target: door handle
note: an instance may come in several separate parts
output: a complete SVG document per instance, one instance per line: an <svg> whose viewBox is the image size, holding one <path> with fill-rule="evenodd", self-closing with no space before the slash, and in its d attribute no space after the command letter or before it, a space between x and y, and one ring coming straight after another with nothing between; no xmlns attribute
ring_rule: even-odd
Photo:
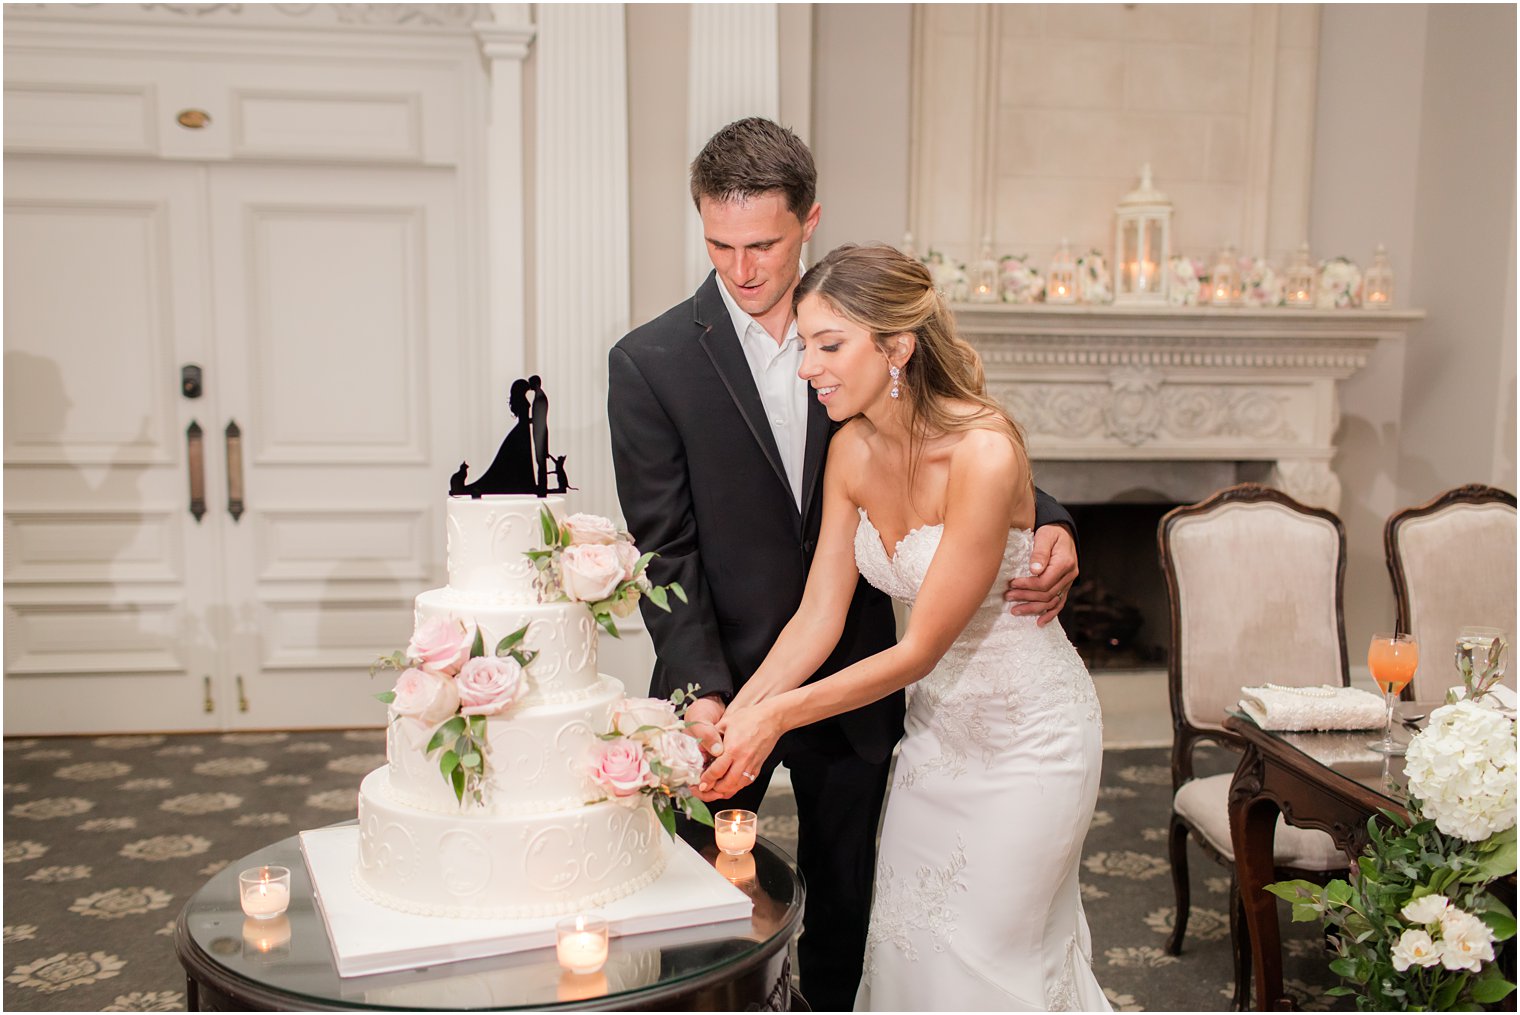
<svg viewBox="0 0 1520 1015"><path fill-rule="evenodd" d="M241 432L235 421L229 421L225 431L227 480L228 488L228 510L234 521L238 521L245 510L241 444Z"/></svg>
<svg viewBox="0 0 1520 1015"><path fill-rule="evenodd" d="M187 447L187 460L190 498L189 510L198 524L206 512L204 456L204 433L198 422L192 420L186 431Z"/></svg>

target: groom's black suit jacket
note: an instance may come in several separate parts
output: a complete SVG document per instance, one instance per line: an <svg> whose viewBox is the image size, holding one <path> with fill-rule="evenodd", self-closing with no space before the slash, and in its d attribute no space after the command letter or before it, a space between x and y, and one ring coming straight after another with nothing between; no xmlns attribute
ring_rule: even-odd
<svg viewBox="0 0 1520 1015"><path fill-rule="evenodd" d="M650 694L662 696L691 683L729 699L760 664L800 602L818 536L822 507L822 472L827 444L834 428L822 405L810 397L800 513L768 418L713 272L693 296L620 340L610 353L608 404L619 498L629 529L641 550L658 552L647 571L655 585L679 581L691 601L667 614L645 602L642 612L658 653ZM813 680L893 645L894 621L889 599L860 579L837 647ZM868 761L884 761L902 732L903 696L898 693L838 718L853 749Z"/></svg>
<svg viewBox="0 0 1520 1015"><path fill-rule="evenodd" d="M822 475L827 444L835 428L818 400L809 398L801 512L797 507L771 427L713 272L692 297L624 337L610 352L608 405L619 499L630 530L641 550L658 552L647 571L655 585L679 581L691 600L668 614L644 602L642 612L658 653L650 694L662 696L693 683L729 699L760 664L800 602L819 531L823 497ZM895 626L889 599L860 579L838 644L813 680L893 645ZM899 692L836 718L853 750L868 762L885 761L902 732L903 694ZM1039 502L1040 523L1070 520L1058 504L1041 494Z"/></svg>

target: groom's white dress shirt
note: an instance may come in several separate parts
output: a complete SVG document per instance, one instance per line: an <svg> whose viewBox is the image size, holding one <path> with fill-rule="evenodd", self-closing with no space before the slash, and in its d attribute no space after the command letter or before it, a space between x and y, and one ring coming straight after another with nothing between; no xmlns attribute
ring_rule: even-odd
<svg viewBox="0 0 1520 1015"><path fill-rule="evenodd" d="M757 322L738 306L720 278L718 289L726 307L753 376L784 466L796 503L801 511L801 488L805 454L808 406L811 387L797 376L802 364L804 344L799 334L795 317L789 324L785 340L779 343Z"/></svg>

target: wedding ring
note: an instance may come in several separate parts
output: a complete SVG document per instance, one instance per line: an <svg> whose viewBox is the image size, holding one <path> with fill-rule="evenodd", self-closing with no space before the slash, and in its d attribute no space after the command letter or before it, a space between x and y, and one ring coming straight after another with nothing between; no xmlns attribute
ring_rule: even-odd
<svg viewBox="0 0 1520 1015"><path fill-rule="evenodd" d="M741 774L748 780L752 782L756 779L755 775L748 772L742 772Z"/></svg>

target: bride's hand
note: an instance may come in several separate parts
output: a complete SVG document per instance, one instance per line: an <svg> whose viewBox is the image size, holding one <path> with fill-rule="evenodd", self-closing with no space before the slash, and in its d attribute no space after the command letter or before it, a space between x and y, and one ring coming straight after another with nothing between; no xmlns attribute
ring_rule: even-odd
<svg viewBox="0 0 1520 1015"><path fill-rule="evenodd" d="M705 802L729 798L752 783L784 731L772 707L765 701L752 706L729 708L717 724L724 745L722 754L703 772L696 795Z"/></svg>

